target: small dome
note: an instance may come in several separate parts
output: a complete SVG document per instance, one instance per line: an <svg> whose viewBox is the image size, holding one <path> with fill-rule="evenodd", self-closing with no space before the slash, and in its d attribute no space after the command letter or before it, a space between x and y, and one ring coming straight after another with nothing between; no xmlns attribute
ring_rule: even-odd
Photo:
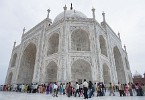
<svg viewBox="0 0 145 100"><path fill-rule="evenodd" d="M134 75L134 77L138 76L136 77L141 76L143 76L138 72L136 71Z"/></svg>
<svg viewBox="0 0 145 100"><path fill-rule="evenodd" d="M66 15L65 13L66 18L75 18L73 19L78 18L86 18L88 17L79 11L73 10L66 10ZM56 16L53 22L54 23L55 23L62 19L63 17L64 19L64 10L63 12Z"/></svg>

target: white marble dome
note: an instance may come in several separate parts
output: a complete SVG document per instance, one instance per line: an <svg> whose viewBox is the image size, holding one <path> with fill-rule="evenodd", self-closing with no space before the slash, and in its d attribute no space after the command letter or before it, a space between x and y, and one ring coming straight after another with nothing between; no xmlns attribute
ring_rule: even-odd
<svg viewBox="0 0 145 100"><path fill-rule="evenodd" d="M72 10L66 10L66 15L65 13L66 18L71 18L75 19L76 18L87 18L87 16L81 12L80 11ZM64 18L64 11L62 12L58 15L56 16L53 22L54 23L56 23L57 22L63 18Z"/></svg>

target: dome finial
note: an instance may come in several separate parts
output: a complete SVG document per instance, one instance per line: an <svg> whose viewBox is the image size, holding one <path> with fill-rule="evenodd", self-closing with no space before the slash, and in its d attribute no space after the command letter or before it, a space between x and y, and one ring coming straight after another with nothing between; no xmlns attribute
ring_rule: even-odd
<svg viewBox="0 0 145 100"><path fill-rule="evenodd" d="M65 9L63 10L67 10L66 4L63 8Z"/></svg>
<svg viewBox="0 0 145 100"><path fill-rule="evenodd" d="M118 31L118 36L120 40L120 33Z"/></svg>
<svg viewBox="0 0 145 100"><path fill-rule="evenodd" d="M93 6L92 9L93 19L95 19L95 8Z"/></svg>
<svg viewBox="0 0 145 100"><path fill-rule="evenodd" d="M124 43L124 49L126 52L126 45Z"/></svg>
<svg viewBox="0 0 145 100"><path fill-rule="evenodd" d="M104 11L102 12L103 18L103 22L106 22L105 17L105 12Z"/></svg>
<svg viewBox="0 0 145 100"><path fill-rule="evenodd" d="M25 28L24 26L23 30L23 34L24 34L26 29Z"/></svg>
<svg viewBox="0 0 145 100"><path fill-rule="evenodd" d="M16 41L14 41L13 49L14 49L16 45Z"/></svg>
<svg viewBox="0 0 145 100"><path fill-rule="evenodd" d="M71 5L70 10L72 10L73 9L72 4L71 2Z"/></svg>
<svg viewBox="0 0 145 100"><path fill-rule="evenodd" d="M49 8L47 11L48 12L47 17L48 18L49 18L50 10Z"/></svg>

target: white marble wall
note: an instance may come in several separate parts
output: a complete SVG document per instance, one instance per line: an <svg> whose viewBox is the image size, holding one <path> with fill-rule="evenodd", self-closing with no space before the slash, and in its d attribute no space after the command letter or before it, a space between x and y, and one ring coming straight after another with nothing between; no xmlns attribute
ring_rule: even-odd
<svg viewBox="0 0 145 100"><path fill-rule="evenodd" d="M103 25L102 26L90 18L86 19L79 19L74 21L70 20L66 21L62 20L60 20L60 22L47 26L52 22L49 22L50 20L45 19L29 31L22 36L22 40L19 46L14 48L12 52L11 58L7 75L6 82L7 84L9 75L10 72L13 72L12 83L17 83L18 81L17 80L20 73L19 72L23 52L29 43L34 43L36 46L37 50L35 64L33 77L32 82L40 82L38 83L46 82L47 65L52 61L56 62L57 68L57 81L60 82L72 81L71 76L71 68L73 64L76 60L80 59L84 60L90 64L91 68L92 81L97 81L97 82L101 81L103 82L104 81L103 74L103 64L107 65L109 69L111 82L116 83L118 82L113 51L113 47L117 46L121 54L123 63L124 71L125 69L126 82L129 82L129 75L131 78L131 73L129 68L126 68L125 57L128 59L126 51L123 50L122 47L121 41L108 25L108 24L103 23ZM89 36L90 44L90 51L73 51L71 48L71 33L78 29L81 29L85 31L86 31ZM59 43L58 52L56 53L51 55L47 55L47 52L49 47L48 42L50 37L55 33L59 34ZM105 40L106 44L107 52L107 57L101 54L100 44L99 41L99 36L102 35ZM12 58L15 53L17 53L17 58L15 67L11 67Z"/></svg>

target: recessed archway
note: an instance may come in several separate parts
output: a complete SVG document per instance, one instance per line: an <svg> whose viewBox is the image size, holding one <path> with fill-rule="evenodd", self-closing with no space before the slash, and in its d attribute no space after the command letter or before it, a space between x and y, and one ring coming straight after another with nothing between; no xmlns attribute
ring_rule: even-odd
<svg viewBox="0 0 145 100"><path fill-rule="evenodd" d="M124 68L122 60L122 57L120 52L117 46L116 45L113 49L114 56L116 69L118 80L119 82L123 84L126 83L126 80Z"/></svg>
<svg viewBox="0 0 145 100"><path fill-rule="evenodd" d="M11 71L8 76L7 83L8 84L12 84L13 73Z"/></svg>
<svg viewBox="0 0 145 100"><path fill-rule="evenodd" d="M79 81L79 82L84 80L85 78L88 82L89 80L92 81L92 73L90 64L86 61L82 59L79 59L77 60L72 64L71 69L71 78L73 82L75 81Z"/></svg>
<svg viewBox="0 0 145 100"><path fill-rule="evenodd" d="M57 33L55 33L49 38L48 43L48 48L47 55L50 55L58 52L59 40L59 34Z"/></svg>
<svg viewBox="0 0 145 100"><path fill-rule="evenodd" d="M46 70L46 74L45 81L48 82L57 82L57 68L58 70L57 64L53 61L52 61L47 65Z"/></svg>
<svg viewBox="0 0 145 100"><path fill-rule="evenodd" d="M71 40L71 50L76 51L90 51L90 43L89 36L87 32L81 29L79 29L75 30L73 33L72 31Z"/></svg>
<svg viewBox="0 0 145 100"><path fill-rule="evenodd" d="M111 82L110 71L108 66L106 65L108 64L103 64L103 72L104 84L109 84Z"/></svg>
<svg viewBox="0 0 145 100"><path fill-rule="evenodd" d="M12 66L13 68L16 64L17 54L15 53L12 58L11 68Z"/></svg>
<svg viewBox="0 0 145 100"><path fill-rule="evenodd" d="M101 54L102 54L106 56L107 58L107 53L106 42L103 36L101 35L100 34L99 39L100 44Z"/></svg>
<svg viewBox="0 0 145 100"><path fill-rule="evenodd" d="M35 63L36 55L36 50L37 52L36 47L36 45L32 43L30 43L26 48L23 53L21 60L20 69L19 68L18 82L21 83L29 84L32 83L33 76Z"/></svg>

